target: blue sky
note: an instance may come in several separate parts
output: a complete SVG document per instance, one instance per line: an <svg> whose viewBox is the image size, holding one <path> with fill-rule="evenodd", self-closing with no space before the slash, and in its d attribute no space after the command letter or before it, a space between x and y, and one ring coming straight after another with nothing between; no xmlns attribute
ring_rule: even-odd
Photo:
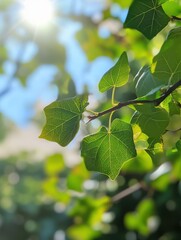
<svg viewBox="0 0 181 240"><path fill-rule="evenodd" d="M38 69L29 76L27 80L27 86L23 87L18 79L13 82L11 91L2 98L0 102L0 111L19 126L26 126L34 115L35 114L34 107L37 101L42 101L47 104L50 102L55 100L58 94L56 86L51 83L57 71L56 67L52 65L41 65ZM92 62L88 62L86 55L81 48L74 36L77 31L81 28L81 24L70 21L63 22L63 28L59 37L59 41L65 46L67 57L66 68L76 83L77 91L81 93L85 84L88 84L90 93L98 93L97 84L104 73L113 65L113 61L107 57L103 56L96 59ZM9 57L10 61L7 60L3 67L6 74L1 75L0 88L2 90L7 83L9 77L14 69L12 61L16 60L19 51L20 45L18 42L14 42L10 37L6 44L6 48L8 49ZM82 8L81 0L77 0L73 10L77 14L83 13L89 15L101 12L102 6L102 1L95 1L96 4L88 4L92 2L87 0L86 7ZM33 58L37 51L36 45L32 42L27 42L23 57L23 62L27 62ZM60 8L64 10L64 12L68 12L72 6L72 0L59 2L61 4ZM124 17L124 12L121 13L118 7L113 6L112 14L116 16L120 15Z"/></svg>

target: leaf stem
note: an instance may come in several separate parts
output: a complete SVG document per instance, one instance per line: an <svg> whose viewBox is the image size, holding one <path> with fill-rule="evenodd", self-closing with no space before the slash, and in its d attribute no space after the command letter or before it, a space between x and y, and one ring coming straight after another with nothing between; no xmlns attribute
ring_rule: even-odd
<svg viewBox="0 0 181 240"><path fill-rule="evenodd" d="M112 105L114 108L115 104L115 93L116 87L114 86L112 90ZM111 133L111 128L112 118L114 111L112 111L109 117L109 122L108 133Z"/></svg>
<svg viewBox="0 0 181 240"><path fill-rule="evenodd" d="M154 104L154 106L158 106L162 102L176 89L180 86L181 86L181 78L180 80L170 87L161 97L151 100L145 100L137 99L129 100L125 102L120 102L116 105L104 111L97 113L97 115L88 116L90 122L91 121L95 119L108 113L111 113L117 110L122 108L123 107L130 105L145 104Z"/></svg>
<svg viewBox="0 0 181 240"><path fill-rule="evenodd" d="M111 129L112 117L114 113L114 111L112 111L109 117L109 122L108 133L111 133Z"/></svg>
<svg viewBox="0 0 181 240"><path fill-rule="evenodd" d="M116 87L114 85L112 92L112 106L115 106L115 93Z"/></svg>
<svg viewBox="0 0 181 240"><path fill-rule="evenodd" d="M96 115L99 113L92 110L88 109L90 110L86 109L86 112L89 113Z"/></svg>

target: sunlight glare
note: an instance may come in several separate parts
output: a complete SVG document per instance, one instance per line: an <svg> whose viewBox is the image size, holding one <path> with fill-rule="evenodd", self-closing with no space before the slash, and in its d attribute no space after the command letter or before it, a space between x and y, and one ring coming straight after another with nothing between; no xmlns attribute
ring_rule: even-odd
<svg viewBox="0 0 181 240"><path fill-rule="evenodd" d="M55 13L55 11L53 3L51 0L21 0L22 5L21 16L24 22L29 25L33 27L39 27L39 28L48 26L52 21L54 17Z"/></svg>

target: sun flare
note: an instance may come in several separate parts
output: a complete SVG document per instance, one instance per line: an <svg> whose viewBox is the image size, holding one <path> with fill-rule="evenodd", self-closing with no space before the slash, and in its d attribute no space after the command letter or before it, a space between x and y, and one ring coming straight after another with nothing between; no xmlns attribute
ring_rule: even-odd
<svg viewBox="0 0 181 240"><path fill-rule="evenodd" d="M24 22L29 25L33 27L39 27L39 28L48 26L52 21L55 15L55 11L53 2L50 0L21 0L22 7L21 10L21 17Z"/></svg>

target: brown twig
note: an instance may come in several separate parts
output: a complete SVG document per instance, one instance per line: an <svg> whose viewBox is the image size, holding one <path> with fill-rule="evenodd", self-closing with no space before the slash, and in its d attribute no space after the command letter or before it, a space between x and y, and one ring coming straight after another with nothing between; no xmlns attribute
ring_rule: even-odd
<svg viewBox="0 0 181 240"><path fill-rule="evenodd" d="M119 102L117 105L106 110L98 113L96 115L92 115L88 116L89 122L104 115L108 113L110 113L117 110L122 108L123 107L130 105L145 104L154 104L154 106L158 106L162 102L176 89L180 86L181 86L181 80L180 80L177 82L168 89L161 97L151 100L143 100L137 99L129 100L125 102Z"/></svg>

